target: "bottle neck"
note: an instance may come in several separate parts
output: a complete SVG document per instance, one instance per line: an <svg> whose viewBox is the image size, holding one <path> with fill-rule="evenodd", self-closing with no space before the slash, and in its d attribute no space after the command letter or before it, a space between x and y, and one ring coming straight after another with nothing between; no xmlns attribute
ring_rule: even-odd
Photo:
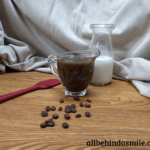
<svg viewBox="0 0 150 150"><path fill-rule="evenodd" d="M92 48L99 49L101 53L101 56L109 56L113 58L114 58L113 53L113 49L111 41L112 28L106 27L100 28L102 27L96 27L98 26L94 27L92 25L91 29L92 31L92 35L91 42L89 47L90 49Z"/></svg>

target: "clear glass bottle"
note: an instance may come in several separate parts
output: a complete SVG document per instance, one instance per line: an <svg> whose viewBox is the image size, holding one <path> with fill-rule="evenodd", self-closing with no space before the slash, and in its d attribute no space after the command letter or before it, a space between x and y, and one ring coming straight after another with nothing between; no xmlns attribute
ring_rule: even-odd
<svg viewBox="0 0 150 150"><path fill-rule="evenodd" d="M99 57L96 58L94 66L94 70L93 77L91 83L91 84L100 86L101 85L106 85L111 83L112 79L113 71L113 67L114 57L112 44L111 39L111 34L113 29L115 28L113 24L91 24L90 27L92 31L92 37L91 42L89 48L92 49L99 49L101 53Z"/></svg>

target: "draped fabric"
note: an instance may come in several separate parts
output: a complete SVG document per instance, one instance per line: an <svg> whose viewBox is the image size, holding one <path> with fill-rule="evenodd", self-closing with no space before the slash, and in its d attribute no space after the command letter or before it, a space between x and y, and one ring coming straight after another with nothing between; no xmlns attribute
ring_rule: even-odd
<svg viewBox="0 0 150 150"><path fill-rule="evenodd" d="M88 49L91 40L92 32L89 28L90 24L116 24L112 34L112 40L114 51L114 62L113 77L117 79L126 80L132 82L137 89L139 90L140 94L150 98L150 6L150 0L95 0L93 1L81 0L11 0L0 0L0 72L5 74L6 66L19 71L28 71L33 70L50 73L52 72L48 66L47 60L48 54L56 54L68 51L72 51Z"/></svg>

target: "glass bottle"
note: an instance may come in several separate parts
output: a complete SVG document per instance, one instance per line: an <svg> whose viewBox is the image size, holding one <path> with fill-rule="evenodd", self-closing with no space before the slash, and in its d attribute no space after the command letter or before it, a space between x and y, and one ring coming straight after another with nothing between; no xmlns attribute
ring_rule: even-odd
<svg viewBox="0 0 150 150"><path fill-rule="evenodd" d="M113 49L111 41L111 34L113 29L115 28L113 24L91 24L90 27L92 31L92 37L91 42L89 48L92 49L96 49L100 50L101 53L99 57L96 58L94 66L94 70L93 77L91 83L91 84L100 86L101 85L105 85L110 84L112 80L113 70L113 66L114 58Z"/></svg>

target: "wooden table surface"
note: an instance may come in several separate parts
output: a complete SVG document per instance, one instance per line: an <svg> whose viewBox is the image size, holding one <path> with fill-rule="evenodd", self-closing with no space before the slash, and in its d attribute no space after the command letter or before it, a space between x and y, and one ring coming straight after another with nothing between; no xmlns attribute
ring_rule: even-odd
<svg viewBox="0 0 150 150"><path fill-rule="evenodd" d="M145 142L150 141L150 99L147 98L140 95L136 88L129 82L117 80L113 80L110 85L100 87L89 85L86 96L80 98L80 101L75 101L72 97L64 96L63 86L59 85L52 88L34 91L15 98L0 104L0 150L53 150L57 149L70 150L109 149L150 149L148 146L128 146L124 147L120 146L92 146L92 142L97 141L101 142L106 140L109 141L135 141L140 140ZM34 72L13 72L13 73L0 74L0 95L2 95L30 87L40 81L55 78L53 75L44 73ZM45 106L54 106L58 109L61 105L64 109L65 105L75 104L77 107L77 112L81 114L82 118L76 118L74 113L70 113L71 119L69 120L64 120L64 111L59 112L58 110L54 111L55 112L50 111L48 117L41 117L41 111L45 110ZM55 127L40 128L40 124L51 117L55 113L59 115L59 119L55 120ZM87 99L92 99L91 108L80 107L79 102L85 103ZM62 128L62 122L66 122L70 125L68 129ZM89 118L84 115L85 111L91 112L91 117ZM64 103L59 102L60 99L64 99ZM87 142L91 145L91 146L87 146Z"/></svg>

